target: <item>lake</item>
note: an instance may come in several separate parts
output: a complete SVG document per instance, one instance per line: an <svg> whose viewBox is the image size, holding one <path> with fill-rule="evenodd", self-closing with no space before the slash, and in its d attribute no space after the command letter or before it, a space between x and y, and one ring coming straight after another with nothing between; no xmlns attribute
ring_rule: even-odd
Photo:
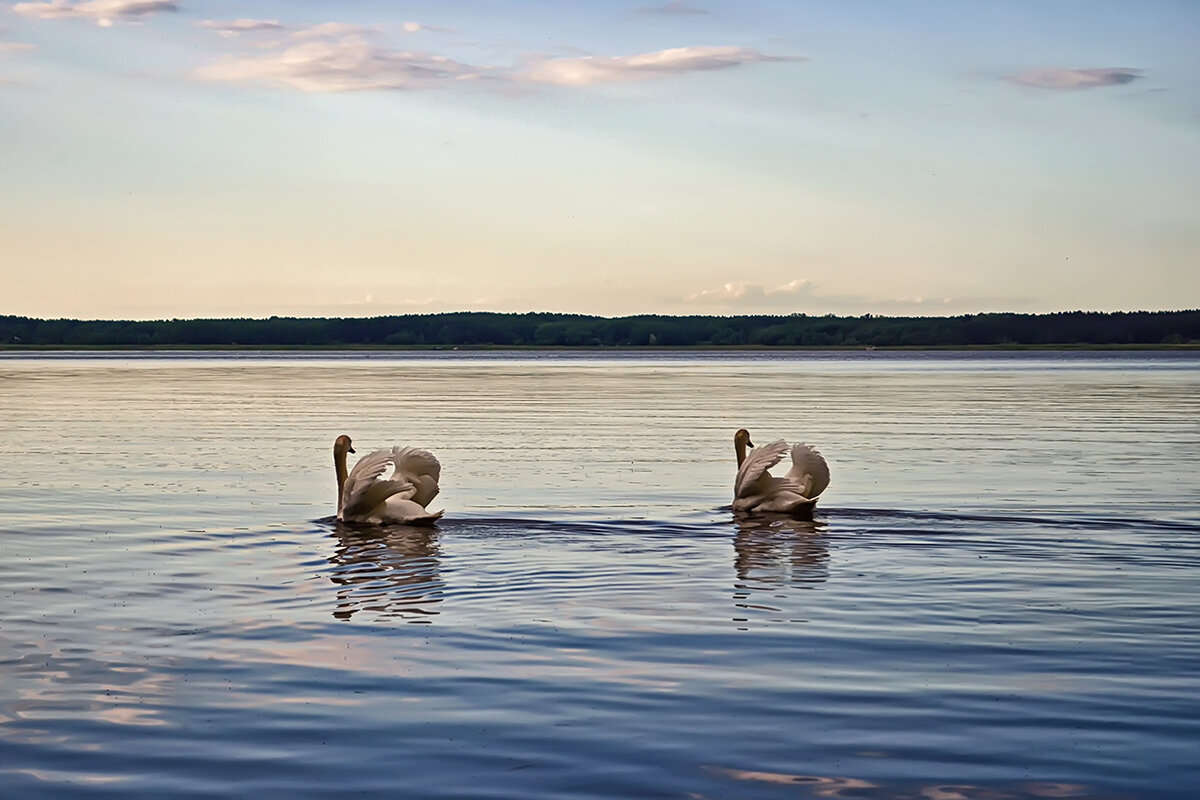
<svg viewBox="0 0 1200 800"><path fill-rule="evenodd" d="M1009 798L1194 798L1200 780L1200 353L442 353L2 354L0 365L0 794L6 797L827 798L1002 800ZM359 454L398 443L428 447L441 459L443 520L434 528L361 529L334 523L333 439L349 433ZM778 437L816 445L829 461L833 479L812 521L732 519L733 432L746 426L760 445Z"/></svg>

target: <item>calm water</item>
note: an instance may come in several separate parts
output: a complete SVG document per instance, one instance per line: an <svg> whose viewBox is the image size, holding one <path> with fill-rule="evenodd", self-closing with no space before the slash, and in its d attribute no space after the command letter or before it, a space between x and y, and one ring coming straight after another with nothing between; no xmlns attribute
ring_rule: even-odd
<svg viewBox="0 0 1200 800"><path fill-rule="evenodd" d="M945 354L564 356L439 354L417 355L0 357L0 796L76 796L538 798L1194 798L1200 776L1200 354ZM334 525L331 444L337 433L352 434L360 453L393 443L428 446L442 459L445 518L437 528L365 532ZM780 436L818 445L834 475L814 522L735 523L726 508L733 476L731 433L744 425L762 442Z"/></svg>

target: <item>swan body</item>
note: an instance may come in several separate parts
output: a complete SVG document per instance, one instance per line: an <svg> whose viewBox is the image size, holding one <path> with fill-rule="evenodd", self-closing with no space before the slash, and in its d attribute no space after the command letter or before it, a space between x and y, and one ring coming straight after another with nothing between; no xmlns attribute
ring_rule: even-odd
<svg viewBox="0 0 1200 800"><path fill-rule="evenodd" d="M334 458L338 487L338 520L379 525L394 524L431 524L443 515L443 511L429 512L426 507L439 494L440 463L429 451L411 447L395 447L383 449L362 456L347 474L346 453L354 453L349 436L342 435L334 443ZM390 476L384 477L390 466L392 470Z"/></svg>
<svg viewBox="0 0 1200 800"><path fill-rule="evenodd" d="M830 474L825 460L817 450L804 443L789 446L785 441L779 440L755 449L747 429L740 429L735 435L734 441L738 464L732 507L736 513L783 513L795 515L811 514L819 496L829 484ZM768 471L790 453L792 467L784 477L773 477ZM747 454L747 446L754 449Z"/></svg>

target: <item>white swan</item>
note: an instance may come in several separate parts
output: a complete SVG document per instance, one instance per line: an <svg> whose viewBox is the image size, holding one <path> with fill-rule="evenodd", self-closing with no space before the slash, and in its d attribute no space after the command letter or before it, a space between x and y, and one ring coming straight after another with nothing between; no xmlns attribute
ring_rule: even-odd
<svg viewBox="0 0 1200 800"><path fill-rule="evenodd" d="M740 429L735 433L734 442L738 467L734 490L733 511L743 513L771 512L799 515L811 514L819 495L827 488L830 478L828 466L818 450L802 443L789 447L785 441L779 440L755 449L746 429ZM780 462L790 450L792 467L785 477L772 477L768 470ZM747 445L754 450L747 455Z"/></svg>
<svg viewBox="0 0 1200 800"><path fill-rule="evenodd" d="M429 512L426 507L439 493L440 463L429 451L410 447L396 447L378 450L360 458L347 475L347 453L354 453L349 436L341 435L334 442L334 459L338 488L338 519L347 522L369 523L379 525L400 523L415 524L431 524L443 515L443 511ZM395 469L389 478L382 477L390 465Z"/></svg>

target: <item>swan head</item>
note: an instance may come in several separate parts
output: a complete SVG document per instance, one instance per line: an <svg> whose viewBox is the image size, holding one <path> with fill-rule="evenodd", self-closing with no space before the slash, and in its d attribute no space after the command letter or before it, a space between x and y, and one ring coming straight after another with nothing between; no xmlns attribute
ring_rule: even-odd
<svg viewBox="0 0 1200 800"><path fill-rule="evenodd" d="M735 445L754 447L747 429L741 428L735 434L734 439Z"/></svg>
<svg viewBox="0 0 1200 800"><path fill-rule="evenodd" d="M346 435L339 435L335 441L334 446L334 453L343 455L347 453L353 454L357 451L353 449L350 437Z"/></svg>

